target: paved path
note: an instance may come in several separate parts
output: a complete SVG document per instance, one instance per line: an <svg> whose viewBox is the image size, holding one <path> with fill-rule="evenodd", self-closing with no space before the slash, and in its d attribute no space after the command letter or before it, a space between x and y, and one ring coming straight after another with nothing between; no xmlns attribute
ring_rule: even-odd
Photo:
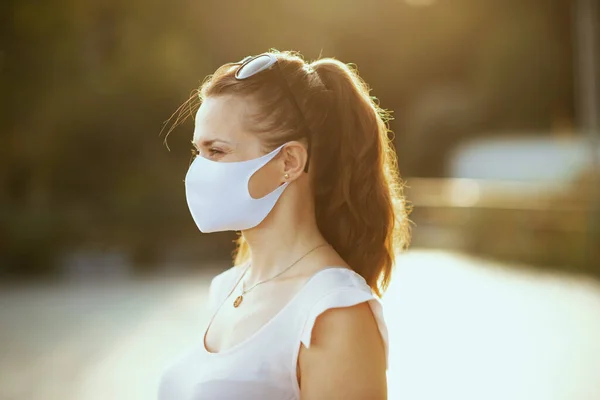
<svg viewBox="0 0 600 400"><path fill-rule="evenodd" d="M0 400L32 400L155 399L156 386L161 369L170 358L188 344L193 343L206 318L203 308L209 280L207 276L132 282L37 287L15 290L0 295Z"/></svg>
<svg viewBox="0 0 600 400"><path fill-rule="evenodd" d="M389 382L390 399L431 400L435 399L600 400L600 287L592 282L533 273L518 273L493 264L442 252L413 251L401 257L398 272L383 302L391 339ZM1 291L0 296L0 400L90 400L94 399L133 400L154 399L161 370L171 358L198 341L207 316L203 309L210 276L201 275L130 282L28 287Z"/></svg>
<svg viewBox="0 0 600 400"><path fill-rule="evenodd" d="M600 400L600 286L593 282L537 273L506 270L503 266L441 252L414 252L406 255L401 261L400 272L384 298L385 313L391 332L392 342L390 360L390 399L517 400Z"/></svg>

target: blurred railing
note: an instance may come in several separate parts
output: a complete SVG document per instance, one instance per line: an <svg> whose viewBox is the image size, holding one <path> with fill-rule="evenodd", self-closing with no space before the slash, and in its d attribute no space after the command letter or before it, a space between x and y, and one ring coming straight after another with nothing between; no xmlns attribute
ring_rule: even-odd
<svg viewBox="0 0 600 400"><path fill-rule="evenodd" d="M592 198L590 194L591 184L586 178L569 185L558 185L542 183L473 180L469 179L442 179L414 178L408 180L406 194L413 207L411 218L415 223L413 246L448 248L504 260L592 274L600 276L600 242L588 229L588 221Z"/></svg>

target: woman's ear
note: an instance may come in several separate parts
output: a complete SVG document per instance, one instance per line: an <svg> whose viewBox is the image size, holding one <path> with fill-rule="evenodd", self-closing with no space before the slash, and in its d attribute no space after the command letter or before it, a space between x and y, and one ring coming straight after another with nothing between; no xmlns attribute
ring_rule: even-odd
<svg viewBox="0 0 600 400"><path fill-rule="evenodd" d="M284 172L285 181L293 181L303 174L305 165L307 161L307 151L304 145L297 141L293 141L286 144L286 146L281 150L284 167Z"/></svg>

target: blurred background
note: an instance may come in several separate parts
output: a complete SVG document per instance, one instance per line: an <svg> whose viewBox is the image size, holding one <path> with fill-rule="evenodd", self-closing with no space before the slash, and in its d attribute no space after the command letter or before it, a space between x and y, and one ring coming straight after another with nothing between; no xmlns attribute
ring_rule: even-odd
<svg viewBox="0 0 600 400"><path fill-rule="evenodd" d="M153 1L3 0L0 6L0 360L0 399L153 399L162 367L181 351L197 342L207 317L203 308L210 277L229 266L235 233L202 235L192 221L185 201L183 180L190 161L191 120L173 132L166 145L160 129L175 109L220 65L272 49L300 51L308 60L327 55L356 64L384 108L393 111L392 131L414 223L412 249L399 257L396 277L383 299L391 335L390 399L600 399L600 0L452 0L295 1L189 0Z"/></svg>

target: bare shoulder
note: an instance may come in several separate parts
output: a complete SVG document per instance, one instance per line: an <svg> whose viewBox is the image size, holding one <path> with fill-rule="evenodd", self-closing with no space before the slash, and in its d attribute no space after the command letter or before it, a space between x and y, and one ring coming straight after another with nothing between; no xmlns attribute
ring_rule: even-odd
<svg viewBox="0 0 600 400"><path fill-rule="evenodd" d="M321 398L326 393L330 398L357 399L386 399L386 372L385 347L375 318L368 302L362 302L354 306L328 309L320 315L315 322L309 349L302 347L299 357L300 385L303 399Z"/></svg>
<svg viewBox="0 0 600 400"><path fill-rule="evenodd" d="M313 345L320 346L325 346L333 350L337 348L348 353L350 357L356 357L361 355L361 352L355 351L355 348L368 349L370 354L374 355L378 354L385 355L384 347L377 323L368 302L363 302L353 306L328 309L318 317L314 325L313 330L311 348Z"/></svg>

